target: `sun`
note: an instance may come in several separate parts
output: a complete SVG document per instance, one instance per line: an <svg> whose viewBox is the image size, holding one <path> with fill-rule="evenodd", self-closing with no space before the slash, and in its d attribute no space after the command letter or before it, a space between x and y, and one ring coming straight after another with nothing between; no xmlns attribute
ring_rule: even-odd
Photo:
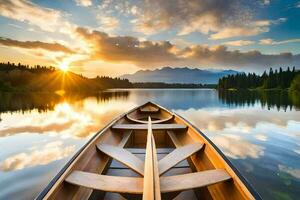
<svg viewBox="0 0 300 200"><path fill-rule="evenodd" d="M60 69L64 72L68 72L69 68L69 66L67 62L62 62L59 66Z"/></svg>

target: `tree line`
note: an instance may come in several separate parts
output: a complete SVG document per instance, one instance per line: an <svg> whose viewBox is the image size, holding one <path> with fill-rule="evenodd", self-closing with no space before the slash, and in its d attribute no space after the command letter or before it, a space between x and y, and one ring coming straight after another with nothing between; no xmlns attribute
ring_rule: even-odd
<svg viewBox="0 0 300 200"><path fill-rule="evenodd" d="M13 70L17 70L26 71L34 73L42 73L53 72L57 69L55 67L49 66L33 65L35 66L24 65L20 63L17 64L8 62L6 63L0 63L0 71L3 72L8 72Z"/></svg>
<svg viewBox="0 0 300 200"><path fill-rule="evenodd" d="M254 73L240 73L232 75L227 76L219 79L218 86L219 89L254 89L258 88L267 89L275 89L273 88L282 89L290 88L294 78L296 82L296 75L300 76L300 71L295 69L295 67L293 67L292 71L289 67L285 70L284 70L280 67L278 71L276 68L275 72L271 67L268 73L265 70L262 75L258 75Z"/></svg>
<svg viewBox="0 0 300 200"><path fill-rule="evenodd" d="M64 73L54 67L50 66L50 67L38 65L32 66L20 64L21 63L16 64L8 62L9 63L0 63L0 91L29 91L33 92L38 91L48 91L52 92L58 90L88 92L95 92L100 91L105 89L118 88L212 88L217 86L215 85L189 84L181 84L157 83L159 82L151 83L133 83L126 79L116 78L112 78L107 76L103 76L94 78L88 78L77 74L72 72Z"/></svg>

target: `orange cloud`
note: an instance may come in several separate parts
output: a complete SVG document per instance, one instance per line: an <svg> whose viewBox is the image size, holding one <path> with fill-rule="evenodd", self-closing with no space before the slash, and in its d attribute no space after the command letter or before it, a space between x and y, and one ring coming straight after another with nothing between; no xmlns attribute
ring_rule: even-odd
<svg viewBox="0 0 300 200"><path fill-rule="evenodd" d="M4 38L0 37L0 44L4 46L19 47L19 48L32 49L43 49L49 51L57 52L58 51L70 54L76 53L74 51L61 44L57 43L49 43L37 41L20 41L7 38Z"/></svg>
<svg viewBox="0 0 300 200"><path fill-rule="evenodd" d="M76 33L90 48L90 60L103 60L109 62L124 62L133 63L140 67L150 68L165 65L179 66L186 65L195 66L208 65L212 67L232 66L233 69L234 66L243 67L270 67L268 66L287 64L296 65L300 60L300 55L294 55L290 53L274 54L273 55L263 54L259 51L242 52L237 50L233 51L228 50L226 46L222 45L211 47L203 45L194 45L183 48L180 48L173 44L167 41L154 42L150 41L141 41L134 37L122 36L111 36L106 33L97 31L93 31L83 28L77 28Z"/></svg>

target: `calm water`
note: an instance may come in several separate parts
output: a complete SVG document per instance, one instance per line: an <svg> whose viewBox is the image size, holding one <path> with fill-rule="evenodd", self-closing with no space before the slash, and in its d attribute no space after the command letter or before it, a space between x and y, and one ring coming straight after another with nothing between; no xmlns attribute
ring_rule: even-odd
<svg viewBox="0 0 300 200"><path fill-rule="evenodd" d="M261 195L265 199L299 199L300 193L300 123L299 98L290 96L284 92L261 93L247 92L234 92L223 94L213 90L114 90L96 96L78 95L67 95L63 96L46 94L0 94L0 199L32 199L42 190L77 150L86 143L89 138L110 121L118 115L140 104L150 100L160 104L185 117L210 137Z"/></svg>

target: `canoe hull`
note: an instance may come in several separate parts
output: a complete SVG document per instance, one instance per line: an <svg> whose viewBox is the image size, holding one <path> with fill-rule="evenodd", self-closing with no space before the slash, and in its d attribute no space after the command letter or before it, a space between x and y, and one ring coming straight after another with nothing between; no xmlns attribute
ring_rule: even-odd
<svg viewBox="0 0 300 200"><path fill-rule="evenodd" d="M231 176L230 180L195 189L193 190L197 199L235 199L262 199L246 180L207 136L182 117L152 102L148 102L133 109L126 113L122 114L91 138L87 144L79 150L77 154L73 157L53 180L49 184L36 199L87 199L91 196L96 195L98 199L105 198L106 192L72 184L65 181L71 173L77 170L97 174L106 174L112 171L111 163L114 159L96 148L97 144L102 143L122 148L126 147L140 149L146 148L147 136L144 129L138 129L135 127L142 127L147 123L145 115L151 116L159 123L152 123L154 127L162 127L153 131L154 140L157 148L173 148L177 149L196 142L203 143L203 148L196 153L187 157L186 160L191 172L202 172L208 170L223 169ZM170 123L187 127L182 129L177 130L170 128ZM173 193L168 195L164 193L164 199L171 199L180 193ZM130 135L124 142L125 134ZM147 108L150 104L152 108ZM135 128L127 128L132 126Z"/></svg>

